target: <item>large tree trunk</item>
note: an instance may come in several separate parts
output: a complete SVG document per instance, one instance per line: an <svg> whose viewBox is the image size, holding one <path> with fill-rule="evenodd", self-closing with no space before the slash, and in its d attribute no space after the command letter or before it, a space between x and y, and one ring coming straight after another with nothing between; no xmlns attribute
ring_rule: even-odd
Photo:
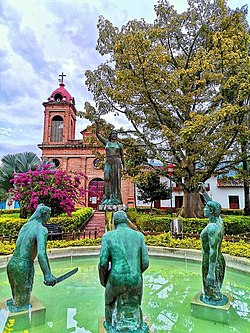
<svg viewBox="0 0 250 333"><path fill-rule="evenodd" d="M247 158L247 147L248 143L246 139L245 141L244 138L241 145L241 149L244 157L245 158L243 162L243 175L244 193L244 199L245 203L244 210L245 215L250 216L250 203L249 179L249 162Z"/></svg>
<svg viewBox="0 0 250 333"><path fill-rule="evenodd" d="M204 206L200 197L200 196L199 192L184 192L183 200L183 204L181 209L179 215L180 216L187 218L198 217L203 217L203 208Z"/></svg>
<svg viewBox="0 0 250 333"><path fill-rule="evenodd" d="M244 176L243 182L244 186L244 199L245 203L244 212L246 216L250 216L250 197L249 182L248 177L249 176ZM247 161L243 161L243 173L245 172L246 175L250 174L249 173L248 161L246 160Z"/></svg>
<svg viewBox="0 0 250 333"><path fill-rule="evenodd" d="M27 218L27 212L26 207L24 207L20 202L20 218L25 219Z"/></svg>

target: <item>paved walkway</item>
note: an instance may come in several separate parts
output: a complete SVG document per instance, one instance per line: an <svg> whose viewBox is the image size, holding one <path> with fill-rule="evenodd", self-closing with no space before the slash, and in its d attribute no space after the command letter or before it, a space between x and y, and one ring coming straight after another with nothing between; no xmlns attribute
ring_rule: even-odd
<svg viewBox="0 0 250 333"><path fill-rule="evenodd" d="M102 236L105 231L105 212L95 211L93 217L92 217L87 225L81 232L85 233L86 237L94 239L93 238L103 237ZM84 237L84 234L83 236L80 237Z"/></svg>

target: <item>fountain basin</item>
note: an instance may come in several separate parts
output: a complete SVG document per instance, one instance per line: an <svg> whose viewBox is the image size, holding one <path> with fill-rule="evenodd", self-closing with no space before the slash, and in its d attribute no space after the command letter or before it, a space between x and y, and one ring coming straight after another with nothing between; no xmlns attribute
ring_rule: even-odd
<svg viewBox="0 0 250 333"><path fill-rule="evenodd" d="M200 251L190 250L179 250L149 247L150 259L150 267L144 274L144 291L142 307L143 313L150 326L150 331L157 333L180 333L188 332L199 333L203 331L210 333L217 331L221 333L235 332L240 333L248 333L250 321L250 287L249 260L243 259L241 266L238 261L237 265L241 268L241 272L228 267L230 260L226 256L227 264L226 274L222 291L235 297L232 305L234 313L228 324L219 323L215 321L205 320L192 316L190 306L192 299L201 289L201 265L193 260L200 260ZM36 266L35 280L32 294L46 307L46 316L43 325L34 326L28 326L24 329L19 329L18 320L13 325L13 333L64 333L68 332L87 333L98 333L98 319L104 316L104 289L99 283L97 267L98 261L99 247L55 249L48 251L53 274L59 276L75 267L79 267L78 273L54 287L46 287L43 283L43 277L40 268ZM3 262L0 272L0 300L10 298L10 290ZM8 259L4 258L6 264ZM233 264L233 257L231 263Z"/></svg>

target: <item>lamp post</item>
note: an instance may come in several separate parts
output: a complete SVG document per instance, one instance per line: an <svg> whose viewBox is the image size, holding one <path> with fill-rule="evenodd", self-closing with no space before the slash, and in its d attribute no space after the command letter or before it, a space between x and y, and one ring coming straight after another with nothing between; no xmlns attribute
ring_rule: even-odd
<svg viewBox="0 0 250 333"><path fill-rule="evenodd" d="M170 205L171 203L170 210L170 214L172 218L173 209L172 204L172 191L173 193L172 184L172 177L175 167L172 163L169 163L167 166L167 171L169 176L170 182L170 196L171 194L170 201Z"/></svg>

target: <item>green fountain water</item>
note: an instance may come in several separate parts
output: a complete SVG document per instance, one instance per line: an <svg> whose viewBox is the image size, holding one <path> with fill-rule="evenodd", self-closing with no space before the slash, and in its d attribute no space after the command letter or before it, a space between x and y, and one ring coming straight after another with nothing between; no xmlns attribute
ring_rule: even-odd
<svg viewBox="0 0 250 333"><path fill-rule="evenodd" d="M248 333L250 325L250 275L233 270L227 269L222 291L229 293L234 297L233 308L234 310L229 324L223 324L211 321L194 318L191 314L190 303L195 294L201 290L201 270L200 263L182 260L171 260L166 258L150 257L150 268L144 273L144 290L142 307L143 313L150 325L150 331L157 333L184 333L188 332L197 333L218 333ZM100 285L97 271L98 257L75 257L71 258L54 260L50 261L53 272L57 277L75 267L79 267L78 273L54 287L47 287L42 284L43 278L40 269L36 265L35 281L32 295L36 296L46 308L46 316L43 324L35 327L29 326L25 327L16 319L11 333L98 333L98 319L104 316L104 288ZM10 298L10 290L5 269L0 269L0 300ZM3 331L3 317L0 324L0 333Z"/></svg>

